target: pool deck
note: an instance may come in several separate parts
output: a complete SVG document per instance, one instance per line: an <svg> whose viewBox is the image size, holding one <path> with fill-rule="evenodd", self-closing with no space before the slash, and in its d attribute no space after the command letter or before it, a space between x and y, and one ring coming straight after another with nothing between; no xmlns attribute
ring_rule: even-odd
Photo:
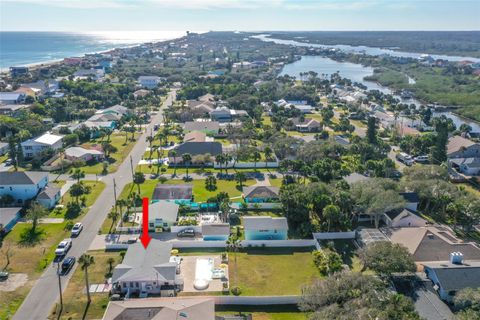
<svg viewBox="0 0 480 320"><path fill-rule="evenodd" d="M214 259L214 268L218 268L221 263L221 255L204 255L200 256L182 256L183 259L181 265L181 274L184 280L184 285L183 292L192 292L196 293L201 292L221 292L223 289L222 279L213 279L209 283L209 287L204 290L196 290L193 286L195 280L196 264L197 259L206 259L210 258ZM228 267L225 272L228 276Z"/></svg>

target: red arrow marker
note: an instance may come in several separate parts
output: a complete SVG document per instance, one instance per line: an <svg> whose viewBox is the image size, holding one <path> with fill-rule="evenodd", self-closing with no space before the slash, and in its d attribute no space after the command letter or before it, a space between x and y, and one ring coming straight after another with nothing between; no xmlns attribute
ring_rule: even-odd
<svg viewBox="0 0 480 320"><path fill-rule="evenodd" d="M149 214L148 209L149 211L149 200L146 196L143 199L143 213L142 234L140 238L141 241L145 249L147 248L152 238L150 237L148 233L149 223L148 218Z"/></svg>

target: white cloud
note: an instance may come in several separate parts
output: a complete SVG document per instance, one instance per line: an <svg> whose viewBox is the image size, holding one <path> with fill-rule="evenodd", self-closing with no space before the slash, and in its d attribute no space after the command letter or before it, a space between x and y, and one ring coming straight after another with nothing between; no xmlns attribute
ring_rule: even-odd
<svg viewBox="0 0 480 320"><path fill-rule="evenodd" d="M132 2L123 0L1 0L2 2L19 3L27 3L37 5L49 6L56 7L73 8L82 9L105 8L119 8L132 6L134 4Z"/></svg>

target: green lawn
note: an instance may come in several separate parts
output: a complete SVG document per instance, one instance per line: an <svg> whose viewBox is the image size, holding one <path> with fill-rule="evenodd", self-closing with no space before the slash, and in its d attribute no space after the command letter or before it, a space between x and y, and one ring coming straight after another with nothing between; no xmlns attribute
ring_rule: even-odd
<svg viewBox="0 0 480 320"><path fill-rule="evenodd" d="M86 317L83 317L87 304L87 299L85 291L85 284L84 271L77 267L63 295L64 308L60 319L91 319L101 319L105 311L108 304L108 293L96 293L91 295L92 301L86 313ZM121 260L120 252L89 251L88 254L94 257L95 262L88 270L89 282L92 284L104 283L109 271L109 266L107 262L108 258L112 257L116 260L112 265L113 269ZM59 305L48 319L57 319L58 315L55 311L59 309Z"/></svg>
<svg viewBox="0 0 480 320"><path fill-rule="evenodd" d="M313 261L311 252L284 248L266 248L264 249L246 249L248 252L242 252L237 254L237 264L232 253L229 257L229 269L230 287L239 286L242 290L242 295L292 295L301 294L301 288L305 285L309 284L316 279L321 277Z"/></svg>
<svg viewBox="0 0 480 320"><path fill-rule="evenodd" d="M129 137L127 142L125 145L125 132L120 132L111 135L111 144L118 149L116 152L110 154L110 164L108 168L108 172L111 173L116 171L120 165L128 155L135 144L136 141L130 141L131 134L129 132ZM103 165L101 161L92 165L87 165L80 168L86 173L93 174L100 174L103 170ZM102 143L100 139L97 139L81 145L82 147L87 148L92 148L93 145ZM138 138L138 132L135 137Z"/></svg>

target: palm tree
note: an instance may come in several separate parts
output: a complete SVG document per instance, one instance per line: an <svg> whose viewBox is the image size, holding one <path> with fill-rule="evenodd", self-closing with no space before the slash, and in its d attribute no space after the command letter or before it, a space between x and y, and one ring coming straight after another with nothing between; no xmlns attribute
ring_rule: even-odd
<svg viewBox="0 0 480 320"><path fill-rule="evenodd" d="M217 154L215 158L215 162L219 164L220 166L220 174L222 171L222 165L224 162L224 155L222 154Z"/></svg>
<svg viewBox="0 0 480 320"><path fill-rule="evenodd" d="M115 210L114 208L113 210L111 210L108 214L108 218L112 220L112 221L111 225L109 229L109 234L112 231L113 227L115 224L118 218L118 214Z"/></svg>
<svg viewBox="0 0 480 320"><path fill-rule="evenodd" d="M116 202L116 204L119 208L121 223L123 220L123 208L128 205L128 202L124 199L118 199Z"/></svg>
<svg viewBox="0 0 480 320"><path fill-rule="evenodd" d="M32 226L30 231L33 235L35 232L36 228L38 224L38 220L48 214L48 212L45 207L44 207L36 202L33 202L29 209L28 209L26 213L26 217L31 220L32 220Z"/></svg>
<svg viewBox="0 0 480 320"><path fill-rule="evenodd" d="M78 169L75 169L71 176L72 178L77 180L77 183L81 182L80 181L80 179L85 178L85 172L80 169L76 168Z"/></svg>
<svg viewBox="0 0 480 320"><path fill-rule="evenodd" d="M256 167L258 160L262 159L261 158L261 155L259 151L255 151L253 154L254 162L254 166L256 171Z"/></svg>
<svg viewBox="0 0 480 320"><path fill-rule="evenodd" d="M177 164L176 158L177 154L177 151L176 150L172 150L171 152L170 150L170 155L174 162L174 171L173 176L176 176Z"/></svg>
<svg viewBox="0 0 480 320"><path fill-rule="evenodd" d="M88 271L88 267L94 264L95 263L94 258L94 257L87 254L82 254L79 259L79 264L81 265L81 269L85 271L85 276L86 288L88 304L90 304L91 300L89 289Z"/></svg>
<svg viewBox="0 0 480 320"><path fill-rule="evenodd" d="M151 160L152 152L153 152L152 147L152 143L154 139L153 136L148 136L147 135L146 140L149 144L149 157Z"/></svg>
<svg viewBox="0 0 480 320"><path fill-rule="evenodd" d="M238 183L241 190L243 190L243 182L247 181L246 180L246 174L240 171L235 174L235 178Z"/></svg>
<svg viewBox="0 0 480 320"><path fill-rule="evenodd" d="M144 182L145 182L145 177L143 173L141 172L135 172L133 179L134 184L136 184L138 189L138 193L139 195L141 194L140 185L141 184Z"/></svg>
<svg viewBox="0 0 480 320"><path fill-rule="evenodd" d="M267 147L264 148L265 160L265 167L269 168L268 167L268 164L267 166L268 161L272 156L273 152L271 148L267 146Z"/></svg>
<svg viewBox="0 0 480 320"><path fill-rule="evenodd" d="M113 257L109 257L107 260L107 265L108 263L109 269L108 274L110 275L112 274L113 264L114 262L115 264L115 259Z"/></svg>
<svg viewBox="0 0 480 320"><path fill-rule="evenodd" d="M224 155L225 171L226 174L228 174L228 165L232 160L232 156L228 153Z"/></svg>
<svg viewBox="0 0 480 320"><path fill-rule="evenodd" d="M189 167L192 160L192 158L191 154L187 153L186 153L182 155L182 160L183 162L186 167L186 178L188 181L189 177Z"/></svg>

